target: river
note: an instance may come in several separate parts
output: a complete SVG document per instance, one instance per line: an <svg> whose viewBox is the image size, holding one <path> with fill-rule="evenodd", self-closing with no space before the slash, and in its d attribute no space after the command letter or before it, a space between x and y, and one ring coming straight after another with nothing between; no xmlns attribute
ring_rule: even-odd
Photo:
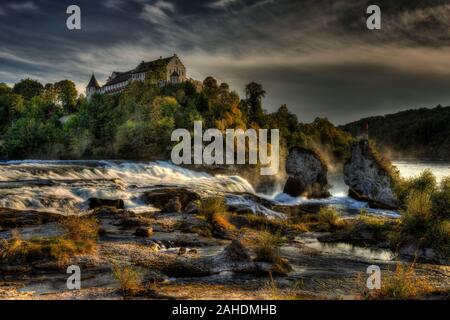
<svg viewBox="0 0 450 320"><path fill-rule="evenodd" d="M156 210L141 202L139 196L147 190L163 187L184 187L196 189L209 194L221 194L230 196L227 201L240 201L253 208L258 205L250 200L241 198L240 193L255 193L251 184L239 176L213 175L193 171L173 165L167 162L154 162L148 163L101 161L52 161L26 160L0 162L0 207L21 210L36 210L54 212L62 214L80 213L87 210L87 200L92 197L116 199L123 199L127 209L139 212ZM332 175L328 178L333 186L331 190L332 197L321 200L309 200L302 198L292 198L280 192L269 195L265 194L257 195L283 204L294 205L301 203L314 202L332 205L344 213L355 213L364 208L371 213L390 216L399 216L395 211L369 209L366 203L354 200L347 196L347 189L341 175ZM436 175L438 180L450 174L450 163L438 162L422 162L402 161L393 163L399 168L401 174L406 177L416 176L425 169L429 169ZM263 208L264 214L278 216L275 212Z"/></svg>

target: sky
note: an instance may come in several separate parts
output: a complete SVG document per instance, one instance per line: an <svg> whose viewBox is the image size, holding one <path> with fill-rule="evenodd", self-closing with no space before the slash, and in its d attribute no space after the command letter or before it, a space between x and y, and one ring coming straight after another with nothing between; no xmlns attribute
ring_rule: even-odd
<svg viewBox="0 0 450 320"><path fill-rule="evenodd" d="M284 103L304 122L311 122L317 117L326 117L336 124L344 124L365 117L396 112L401 110L450 104L450 0L371 0L204 0L200 1L171 0L0 0L0 82L12 84L26 78L33 78L45 83L68 79L73 80L82 94L93 71L101 85L112 71L124 71L134 68L143 60L147 61L177 53L187 68L188 76L201 81L208 75L227 83L243 97L245 84L253 81L261 83L267 92L263 105L269 111L274 111ZM381 8L381 30L369 30L366 26L366 8L374 3ZM81 30L67 30L67 7L74 4L81 8Z"/></svg>

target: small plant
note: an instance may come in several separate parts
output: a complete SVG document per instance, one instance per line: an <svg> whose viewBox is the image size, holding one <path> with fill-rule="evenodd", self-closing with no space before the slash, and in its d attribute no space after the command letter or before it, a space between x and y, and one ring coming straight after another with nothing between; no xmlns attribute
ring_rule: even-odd
<svg viewBox="0 0 450 320"><path fill-rule="evenodd" d="M274 279L271 273L269 273L269 278L266 285L266 286L269 292L270 290L271 295L270 299L273 300L298 300L300 299L299 292L300 291L302 286L302 282L301 281L297 281L294 285L293 287L287 288L283 290L279 288L278 284L277 283Z"/></svg>
<svg viewBox="0 0 450 320"><path fill-rule="evenodd" d="M280 234L278 233L273 234L266 231L262 231L257 240L256 248L255 246L254 250L256 255L255 261L260 262L264 262L275 263L279 261L279 248L282 244L282 240Z"/></svg>
<svg viewBox="0 0 450 320"><path fill-rule="evenodd" d="M71 240L75 241L96 240L98 236L98 228L99 230L98 222L94 220L88 218L84 218L76 216L68 216L60 222L62 226L66 233L66 237Z"/></svg>
<svg viewBox="0 0 450 320"><path fill-rule="evenodd" d="M204 217L208 221L212 221L215 214L221 214L226 212L226 206L223 198L221 197L210 197L208 198L202 199L199 209L199 214Z"/></svg>
<svg viewBox="0 0 450 320"><path fill-rule="evenodd" d="M387 300L395 300L418 299L431 292L433 287L424 279L418 278L415 274L413 266L407 267L397 263L396 272L389 278L382 278L381 289L372 291L366 295L366 299Z"/></svg>
<svg viewBox="0 0 450 320"><path fill-rule="evenodd" d="M225 213L214 213L212 219L212 223L216 226L223 229L228 230L234 230L235 228L235 226L229 222L228 217Z"/></svg>
<svg viewBox="0 0 450 320"><path fill-rule="evenodd" d="M324 207L320 209L318 216L318 222L324 229L328 231L336 228L339 224L340 220L340 216L338 212L334 208L330 207Z"/></svg>
<svg viewBox="0 0 450 320"><path fill-rule="evenodd" d="M13 231L11 239L3 243L4 250L4 258L11 263L32 263L33 261L45 259L55 261L61 268L69 263L71 257L78 254L84 254L92 252L96 247L96 240L98 232L97 223L93 220L76 217L69 217L61 221L62 226L65 231L65 235L49 238L42 238L26 240L22 240L18 232Z"/></svg>
<svg viewBox="0 0 450 320"><path fill-rule="evenodd" d="M141 276L138 271L137 271L132 267L128 265L123 266L118 264L113 264L113 273L120 286L120 291L125 294L133 294L140 290L142 286L142 281Z"/></svg>

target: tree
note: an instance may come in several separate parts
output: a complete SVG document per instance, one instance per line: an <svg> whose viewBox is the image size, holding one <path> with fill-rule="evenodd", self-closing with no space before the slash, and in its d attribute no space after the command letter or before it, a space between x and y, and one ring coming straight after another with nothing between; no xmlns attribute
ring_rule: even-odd
<svg viewBox="0 0 450 320"><path fill-rule="evenodd" d="M4 131L9 124L21 114L24 110L24 100L22 96L11 93L7 93L9 94L0 95L0 133Z"/></svg>
<svg viewBox="0 0 450 320"><path fill-rule="evenodd" d="M78 93L76 89L75 83L69 80L63 80L54 84L58 97L59 102L61 103L66 113L73 113L75 110Z"/></svg>
<svg viewBox="0 0 450 320"><path fill-rule="evenodd" d="M217 81L217 80L210 76L203 81L203 91L207 98L212 99L216 98L218 94L219 88Z"/></svg>
<svg viewBox="0 0 450 320"><path fill-rule="evenodd" d="M11 93L12 89L6 84L4 83L0 83L0 96L8 93Z"/></svg>
<svg viewBox="0 0 450 320"><path fill-rule="evenodd" d="M44 86L39 82L28 78L29 79L22 80L14 85L13 92L15 93L23 96L25 100L31 100L33 97L38 96L42 94L44 90Z"/></svg>
<svg viewBox="0 0 450 320"><path fill-rule="evenodd" d="M266 92L263 88L262 85L254 82L248 83L245 89L246 97L246 101L249 107L249 116L251 121L257 122L261 121L264 114L262 107L262 100L265 96Z"/></svg>

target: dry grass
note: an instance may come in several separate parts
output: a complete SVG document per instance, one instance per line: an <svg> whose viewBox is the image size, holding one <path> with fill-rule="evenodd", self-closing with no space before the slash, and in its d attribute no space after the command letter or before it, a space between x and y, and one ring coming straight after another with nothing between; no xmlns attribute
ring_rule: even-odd
<svg viewBox="0 0 450 320"><path fill-rule="evenodd" d="M6 263L28 264L34 261L43 259L56 261L57 265L60 267L67 265L72 257L79 254L86 254L95 250L98 231L97 223L93 220L76 217L71 217L60 221L65 232L64 236L49 238L23 240L17 231L13 231L12 238L2 244L3 250L3 257Z"/></svg>
<svg viewBox="0 0 450 320"><path fill-rule="evenodd" d="M139 291L142 287L142 283L141 274L136 270L132 267L128 265L113 264L113 273L115 277L119 284L119 288L122 293L127 294L133 294Z"/></svg>
<svg viewBox="0 0 450 320"><path fill-rule="evenodd" d="M227 210L224 200L222 197L210 197L208 198L202 199L199 208L199 214L204 217L207 221L212 221L215 214L222 214L226 212Z"/></svg>
<svg viewBox="0 0 450 320"><path fill-rule="evenodd" d="M279 248L282 244L282 240L280 234L278 233L273 234L268 231L261 231L261 232L257 240L256 245L254 249L256 256L255 261L264 262L275 263L279 261Z"/></svg>
<svg viewBox="0 0 450 320"><path fill-rule="evenodd" d="M228 219L228 215L224 213L214 213L212 217L212 223L220 228L230 231L231 231L236 229L234 225L230 223Z"/></svg>
<svg viewBox="0 0 450 320"><path fill-rule="evenodd" d="M433 287L427 280L416 276L413 265L407 267L399 263L397 266L394 274L387 278L382 276L381 289L377 290L373 290L364 296L367 299L386 300L395 300L418 299L424 298L427 295L433 291Z"/></svg>
<svg viewBox="0 0 450 320"><path fill-rule="evenodd" d="M83 218L75 216L70 216L60 221L60 223L65 231L67 238L74 241L92 240L96 240L98 236L99 225L97 221L92 219L87 218Z"/></svg>
<svg viewBox="0 0 450 320"><path fill-rule="evenodd" d="M320 227L327 231L333 230L337 228L339 226L341 219L339 214L336 210L336 209L329 207L324 207L320 209L318 216L318 223Z"/></svg>
<svg viewBox="0 0 450 320"><path fill-rule="evenodd" d="M300 294L302 284L300 281L296 282L294 286L286 289L280 289L277 283L274 279L272 275L273 274L269 274L269 279L266 285L267 290L271 293L271 295L270 299L273 300L299 300L305 298L303 295L303 298Z"/></svg>

